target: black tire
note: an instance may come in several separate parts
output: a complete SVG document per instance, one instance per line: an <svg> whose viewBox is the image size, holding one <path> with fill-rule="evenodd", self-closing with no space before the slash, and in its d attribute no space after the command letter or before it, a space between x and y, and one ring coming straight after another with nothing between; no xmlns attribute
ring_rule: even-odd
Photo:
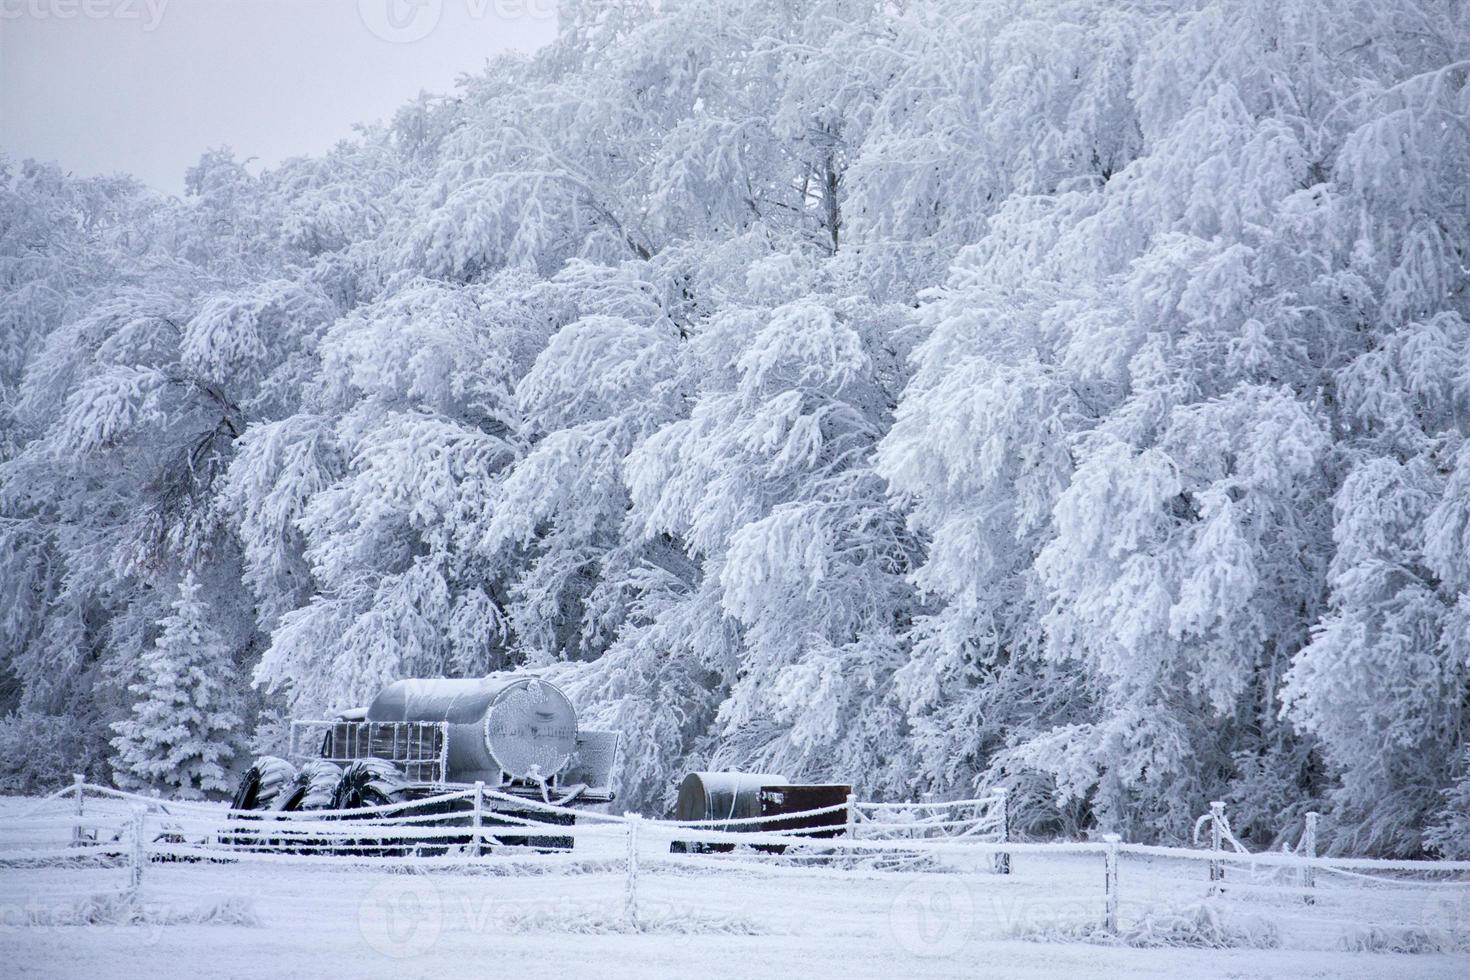
<svg viewBox="0 0 1470 980"><path fill-rule="evenodd" d="M259 819L243 815L247 813L273 810L280 799L289 793L297 775L295 767L285 760L272 756L261 756L243 775L231 801L230 810L243 814L238 819L247 820ZM268 850L274 848L274 842L263 839L257 828L252 826L240 826L235 833L224 836L221 841L229 846Z"/></svg>
<svg viewBox="0 0 1470 980"><path fill-rule="evenodd" d="M344 768L333 793L330 810L353 810L384 806L404 802L405 781L400 770L389 761L377 759L358 759ZM400 857L412 852L416 842L408 840L377 837L354 841L345 841L346 846L333 849L335 853L362 856ZM379 814L364 814L363 819L373 819Z"/></svg>

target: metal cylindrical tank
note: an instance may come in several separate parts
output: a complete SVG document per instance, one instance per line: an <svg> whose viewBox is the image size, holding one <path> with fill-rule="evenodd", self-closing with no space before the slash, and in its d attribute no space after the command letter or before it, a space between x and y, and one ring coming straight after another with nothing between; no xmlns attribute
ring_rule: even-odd
<svg viewBox="0 0 1470 980"><path fill-rule="evenodd" d="M545 780L560 773L567 766L575 750L577 727L576 711L563 692L550 682L534 676L501 674L471 680L419 679L398 681L384 688L367 708L368 722L395 721L448 722L446 778L463 782L484 780L495 784L501 771L519 779L535 773Z"/></svg>
<svg viewBox="0 0 1470 980"><path fill-rule="evenodd" d="M690 772L681 784L676 807L676 819L683 822L719 820L741 820L761 817L760 789L764 786L786 786L790 782L784 775L764 773L710 772ZM737 824L727 828L719 827L711 828L719 830L758 830L758 824Z"/></svg>

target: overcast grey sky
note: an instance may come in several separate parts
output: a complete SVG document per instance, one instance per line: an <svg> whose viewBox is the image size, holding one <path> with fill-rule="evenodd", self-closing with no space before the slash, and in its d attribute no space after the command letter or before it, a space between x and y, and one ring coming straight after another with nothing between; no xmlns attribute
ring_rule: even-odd
<svg viewBox="0 0 1470 980"><path fill-rule="evenodd" d="M457 75L480 68L488 57L508 49L532 50L552 40L556 27L554 0L0 0L0 150L16 159L31 157L54 160L80 175L128 171L159 190L182 192L184 171L207 148L225 144L268 165L293 155L321 152L351 133L352 124L384 118L421 91L449 92Z"/></svg>

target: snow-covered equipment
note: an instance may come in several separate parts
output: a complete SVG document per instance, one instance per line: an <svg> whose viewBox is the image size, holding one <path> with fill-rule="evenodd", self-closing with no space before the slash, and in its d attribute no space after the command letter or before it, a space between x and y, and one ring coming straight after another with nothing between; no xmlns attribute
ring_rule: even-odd
<svg viewBox="0 0 1470 980"><path fill-rule="evenodd" d="M569 767L577 748L577 717L570 700L554 685L537 677L500 675L477 680L403 680L385 687L366 709L367 722L446 724L444 762L450 779L460 782L484 781L494 786L508 779L554 779Z"/></svg>
<svg viewBox="0 0 1470 980"><path fill-rule="evenodd" d="M342 769L328 760L314 759L306 762L302 765L290 790L277 798L275 809L287 812L302 810L317 810L330 808L343 774Z"/></svg>
<svg viewBox="0 0 1470 980"><path fill-rule="evenodd" d="M495 674L479 679L408 679L389 684L366 706L342 711L334 720L297 720L291 724L290 762L270 757L260 759L243 780L234 809L357 809L409 804L403 814L457 825L470 820L469 811L480 813L485 826L523 827L526 821L569 826L574 820L564 807L610 803L612 774L620 736L617 732L580 729L574 704L555 684L537 674ZM414 802L470 788L490 809L472 808L463 800L447 805ZM508 833L506 843L526 843L536 847L570 847L571 837L542 838Z"/></svg>
<svg viewBox="0 0 1470 980"><path fill-rule="evenodd" d="M389 761L378 759L360 759L350 764L342 771L328 809L340 810L387 806L402 799L406 785L399 770Z"/></svg>
<svg viewBox="0 0 1470 980"><path fill-rule="evenodd" d="M763 787L788 785L790 781L783 775L764 773L714 772L690 772L682 781L676 805L676 820L680 822L709 823L709 829L724 831L753 830L759 825L748 821L757 821L762 816L760 796ZM718 824L713 821L733 821L729 824Z"/></svg>
<svg viewBox="0 0 1470 980"><path fill-rule="evenodd" d="M482 781L492 791L564 802L603 803L612 800L611 779L620 733L579 729L574 705L556 685L535 674L497 674L477 679L407 679L387 685L367 706L341 712L335 721L293 721L290 756L296 760L323 759L345 768L358 759L381 759L395 764L410 787L469 786Z"/></svg>
<svg viewBox="0 0 1470 980"><path fill-rule="evenodd" d="M297 777L297 769L291 762L274 756L261 756L244 774L231 803L231 809L241 811L274 809L281 798L288 795Z"/></svg>
<svg viewBox="0 0 1470 980"><path fill-rule="evenodd" d="M853 787L845 784L803 784L799 785L772 785L762 787L759 795L762 832L786 833L811 838L830 838L846 832Z"/></svg>
<svg viewBox="0 0 1470 980"><path fill-rule="evenodd" d="M780 832L803 837L830 837L842 832L847 822L847 804L852 792L849 785L794 785L783 775L767 773L715 772L690 772L682 781L676 805L675 820L709 830L724 832ZM716 850L730 851L732 844L694 844L675 842L672 849L676 852ZM780 850L779 845L768 849Z"/></svg>

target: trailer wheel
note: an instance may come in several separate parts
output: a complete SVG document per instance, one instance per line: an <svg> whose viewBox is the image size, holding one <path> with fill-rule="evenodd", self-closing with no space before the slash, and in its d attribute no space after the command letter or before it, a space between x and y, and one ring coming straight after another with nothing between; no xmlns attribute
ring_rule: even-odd
<svg viewBox="0 0 1470 980"><path fill-rule="evenodd" d="M401 772L393 763L379 759L359 759L351 763L341 771L329 805L332 810L347 810L390 805L402 801L406 781Z"/></svg>
<svg viewBox="0 0 1470 980"><path fill-rule="evenodd" d="M229 808L241 815L238 819L252 821L261 819L243 815L250 811L269 811L288 794L297 775L295 767L287 761L273 756L262 756L244 773ZM231 846L252 849L274 847L273 842L262 839L259 824L237 825L235 832L223 836L222 841Z"/></svg>
<svg viewBox="0 0 1470 980"><path fill-rule="evenodd" d="M385 760L370 758L352 761L343 769L332 797L330 810L353 810L392 805L404 800L405 780L396 766ZM337 853L362 856L400 857L412 852L415 842L398 838L379 836L356 840L347 839L341 842L347 846L333 848ZM378 814L364 814L364 819L374 819Z"/></svg>
<svg viewBox="0 0 1470 980"><path fill-rule="evenodd" d="M274 809L285 812L326 809L330 807L337 787L342 777L342 768L327 760L318 759L306 762L297 773L295 779L289 789L278 796Z"/></svg>
<svg viewBox="0 0 1470 980"><path fill-rule="evenodd" d="M263 810L273 809L279 797L289 791L288 787L296 780L297 772L291 762L272 756L263 756L258 758L242 777L231 803L231 809L238 811Z"/></svg>

